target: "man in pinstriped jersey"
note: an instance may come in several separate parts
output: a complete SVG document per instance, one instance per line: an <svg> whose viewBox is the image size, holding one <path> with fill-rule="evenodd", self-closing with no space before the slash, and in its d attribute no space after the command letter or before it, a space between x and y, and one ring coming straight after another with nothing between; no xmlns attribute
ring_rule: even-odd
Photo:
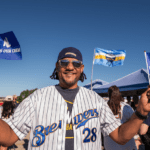
<svg viewBox="0 0 150 150"><path fill-rule="evenodd" d="M19 139L23 139L27 134L30 130L30 136L28 148L30 150L76 150L96 150L101 149L101 132L105 135L109 135L113 140L119 144L124 144L130 140L138 131L142 123L150 110L150 104L148 103L148 99L146 95L147 91L142 94L136 113L133 113L131 119L122 125L118 122L105 101L95 92L79 86L77 84L79 80L83 82L86 77L83 71L84 67L81 53L78 49L71 47L67 47L62 50L59 54L53 74L51 76L52 79L58 79L59 83L58 85L46 87L38 90L24 100L17 108L14 114L10 119L5 122L0 119L0 145L9 146L16 142Z"/></svg>

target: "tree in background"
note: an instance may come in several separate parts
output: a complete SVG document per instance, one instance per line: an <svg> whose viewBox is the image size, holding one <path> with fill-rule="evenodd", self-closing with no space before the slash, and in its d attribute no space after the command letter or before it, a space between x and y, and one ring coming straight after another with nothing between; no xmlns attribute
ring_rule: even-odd
<svg viewBox="0 0 150 150"><path fill-rule="evenodd" d="M27 97L35 91L38 89L36 88L32 90L25 90L20 93L20 96L17 97L17 101L20 103L21 102Z"/></svg>

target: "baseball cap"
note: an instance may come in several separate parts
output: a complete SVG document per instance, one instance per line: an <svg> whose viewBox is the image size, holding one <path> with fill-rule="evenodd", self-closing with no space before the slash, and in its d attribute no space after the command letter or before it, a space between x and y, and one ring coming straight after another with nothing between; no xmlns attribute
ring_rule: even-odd
<svg viewBox="0 0 150 150"><path fill-rule="evenodd" d="M9 95L5 97L5 101L13 101L13 96Z"/></svg>
<svg viewBox="0 0 150 150"><path fill-rule="evenodd" d="M69 47L62 49L58 56L57 62L58 60L59 62L59 60L67 57L72 58L76 58L78 60L82 61L82 56L81 52L77 49L73 47Z"/></svg>

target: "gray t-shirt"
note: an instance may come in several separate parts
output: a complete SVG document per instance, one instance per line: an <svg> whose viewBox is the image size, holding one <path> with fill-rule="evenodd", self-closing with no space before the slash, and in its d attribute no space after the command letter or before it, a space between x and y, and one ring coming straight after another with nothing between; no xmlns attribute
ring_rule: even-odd
<svg viewBox="0 0 150 150"><path fill-rule="evenodd" d="M148 118L146 120L145 119L143 123L148 124L146 125L150 126L150 111L148 114Z"/></svg>
<svg viewBox="0 0 150 150"><path fill-rule="evenodd" d="M70 113L70 115L71 115L73 104L75 97L79 90L79 87L78 87L74 89L65 89L61 87L58 85L55 86L58 91L62 96L65 100L67 104L68 108L67 106L68 113ZM74 135L73 128L71 128L72 126L72 120L70 124L67 124L68 130L66 127L66 133L65 146L65 150L74 150Z"/></svg>

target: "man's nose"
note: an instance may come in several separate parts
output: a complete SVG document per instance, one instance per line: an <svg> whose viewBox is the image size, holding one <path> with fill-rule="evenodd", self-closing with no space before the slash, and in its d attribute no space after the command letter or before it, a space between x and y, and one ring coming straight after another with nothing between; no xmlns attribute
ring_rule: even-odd
<svg viewBox="0 0 150 150"><path fill-rule="evenodd" d="M70 70L74 69L74 67L72 63L73 62L69 62L68 66L65 68Z"/></svg>

